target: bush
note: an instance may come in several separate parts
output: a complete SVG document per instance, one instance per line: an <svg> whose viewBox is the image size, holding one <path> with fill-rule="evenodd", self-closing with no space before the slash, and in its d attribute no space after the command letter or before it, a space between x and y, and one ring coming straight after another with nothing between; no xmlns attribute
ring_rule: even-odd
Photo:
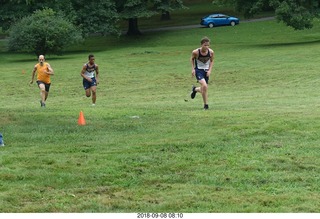
<svg viewBox="0 0 320 219"><path fill-rule="evenodd" d="M49 53L56 54L60 54L65 48L71 44L76 43L82 40L81 31L76 28L72 23L67 20L62 16L57 15L52 9L46 8L48 9L38 10L33 13L33 14L22 19L13 26L10 31L9 38L9 51L15 51L34 52L37 56L41 54L45 55Z"/></svg>

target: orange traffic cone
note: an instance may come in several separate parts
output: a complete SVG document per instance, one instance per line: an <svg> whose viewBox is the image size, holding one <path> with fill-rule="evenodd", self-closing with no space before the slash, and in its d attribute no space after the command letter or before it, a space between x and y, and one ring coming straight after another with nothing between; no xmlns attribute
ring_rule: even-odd
<svg viewBox="0 0 320 219"><path fill-rule="evenodd" d="M82 111L80 111L80 114L78 120L78 125L85 125L86 124L84 116Z"/></svg>

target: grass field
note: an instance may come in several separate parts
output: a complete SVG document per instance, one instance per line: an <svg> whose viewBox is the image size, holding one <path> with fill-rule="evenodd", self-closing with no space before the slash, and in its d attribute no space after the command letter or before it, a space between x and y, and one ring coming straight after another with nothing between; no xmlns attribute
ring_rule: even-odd
<svg viewBox="0 0 320 219"><path fill-rule="evenodd" d="M1 77L0 128L7 146L0 148L0 212L319 212L320 128L319 76L320 22L316 20L314 29L302 31L294 31L274 21L252 23L244 23L235 27L205 28L149 33L134 39L130 38L93 37L62 56L48 56L47 60L55 70L46 109L40 108L38 87L29 85L33 66L37 61L34 55L0 52ZM192 49L196 48L204 35L210 37L215 54L215 65L209 88L209 111L203 111L201 97L184 102L195 80L191 78L191 67L189 60ZM94 53L100 68L101 74L96 107L91 107L91 100L85 97L81 83L80 70L89 53ZM78 127L77 122L80 110L84 112L87 125ZM4 48L5 41L1 40L0 48Z"/></svg>

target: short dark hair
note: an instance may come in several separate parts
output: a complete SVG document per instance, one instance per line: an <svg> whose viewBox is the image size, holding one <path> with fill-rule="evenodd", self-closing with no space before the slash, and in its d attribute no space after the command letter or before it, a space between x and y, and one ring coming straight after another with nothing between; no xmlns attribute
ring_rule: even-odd
<svg viewBox="0 0 320 219"><path fill-rule="evenodd" d="M88 57L89 60L93 57L95 56L92 54L91 53Z"/></svg>
<svg viewBox="0 0 320 219"><path fill-rule="evenodd" d="M210 39L207 37L203 37L201 40L201 45L208 42L210 43Z"/></svg>

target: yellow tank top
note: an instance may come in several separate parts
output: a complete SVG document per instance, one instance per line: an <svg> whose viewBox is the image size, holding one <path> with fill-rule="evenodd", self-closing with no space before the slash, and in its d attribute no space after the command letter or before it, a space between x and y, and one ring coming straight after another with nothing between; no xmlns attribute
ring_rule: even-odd
<svg viewBox="0 0 320 219"><path fill-rule="evenodd" d="M50 76L49 74L45 73L45 71L49 71L48 67L47 66L48 63L44 62L42 66L41 66L39 62L36 66L37 70L37 80L43 82L47 84L50 84L51 83Z"/></svg>

